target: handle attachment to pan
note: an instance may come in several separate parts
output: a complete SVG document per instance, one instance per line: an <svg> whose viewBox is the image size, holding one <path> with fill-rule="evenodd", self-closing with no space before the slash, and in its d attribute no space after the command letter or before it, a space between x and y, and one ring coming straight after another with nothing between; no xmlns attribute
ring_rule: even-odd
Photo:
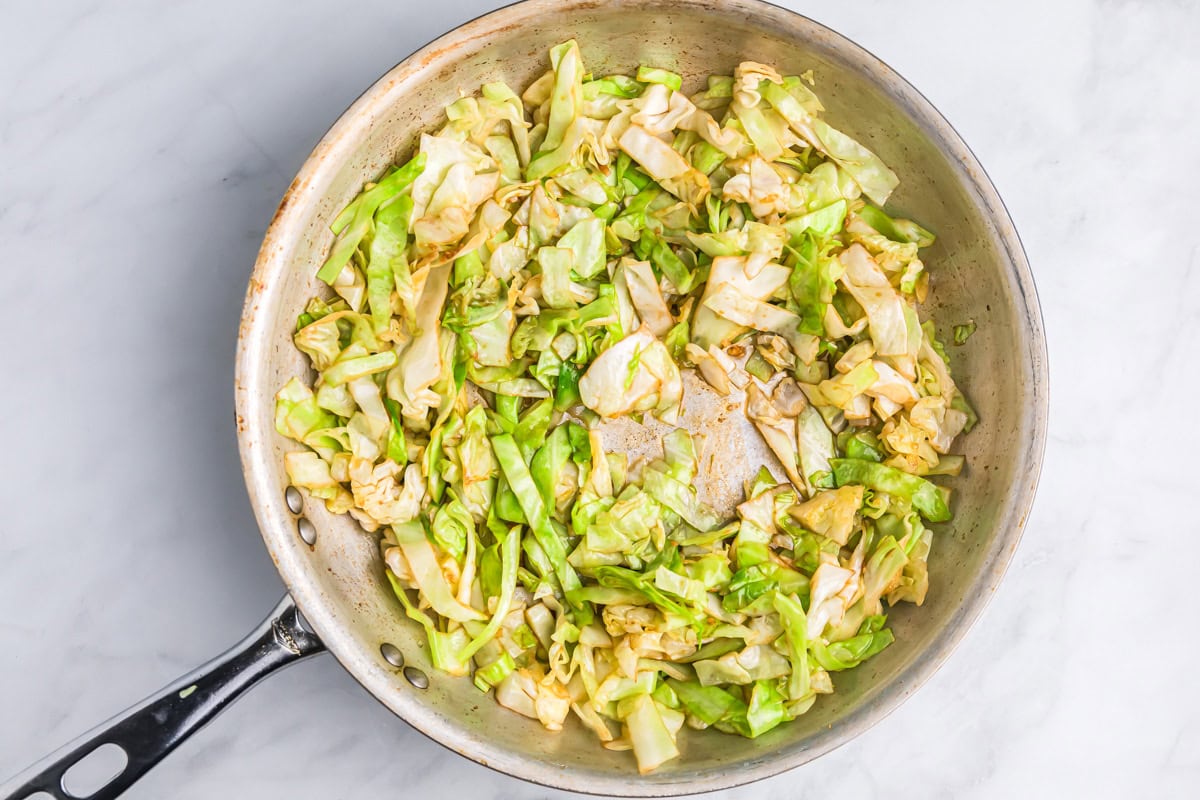
<svg viewBox="0 0 1200 800"><path fill-rule="evenodd" d="M291 597L286 595L268 617L248 636L221 655L68 744L3 785L0 790L2 800L24 800L42 791L59 800L109 800L118 796L183 741L218 715L221 711L266 675L326 649L316 635L306 629ZM64 775L76 764L104 745L114 745L123 751L127 760L122 770L99 788L82 795L72 794L64 785Z"/></svg>

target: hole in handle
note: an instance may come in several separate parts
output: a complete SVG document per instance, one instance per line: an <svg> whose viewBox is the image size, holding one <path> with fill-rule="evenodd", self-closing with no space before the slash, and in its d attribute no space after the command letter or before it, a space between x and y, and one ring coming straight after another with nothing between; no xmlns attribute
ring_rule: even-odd
<svg viewBox="0 0 1200 800"><path fill-rule="evenodd" d="M62 788L68 795L78 798L86 798L93 795L121 774L125 769L129 761L126 751L115 743L106 743L97 747L69 768L63 776L61 783Z"/></svg>

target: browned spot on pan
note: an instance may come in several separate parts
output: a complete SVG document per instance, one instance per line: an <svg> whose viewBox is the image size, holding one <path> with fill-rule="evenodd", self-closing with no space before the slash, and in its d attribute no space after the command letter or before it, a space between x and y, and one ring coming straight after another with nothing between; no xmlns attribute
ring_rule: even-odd
<svg viewBox="0 0 1200 800"><path fill-rule="evenodd" d="M290 184L272 218L269 229L274 227L292 202L299 187L301 177L297 176Z"/></svg>

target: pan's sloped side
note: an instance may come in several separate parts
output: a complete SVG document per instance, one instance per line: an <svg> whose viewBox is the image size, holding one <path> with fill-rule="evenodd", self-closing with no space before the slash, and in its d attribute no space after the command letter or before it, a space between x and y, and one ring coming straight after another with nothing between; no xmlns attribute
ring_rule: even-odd
<svg viewBox="0 0 1200 800"><path fill-rule="evenodd" d="M267 234L250 284L242 325L237 364L237 425L248 487L267 546L296 602L332 652L369 691L415 727L465 756L514 776L565 789L616 795L672 795L717 789L756 780L802 764L857 735L889 713L936 670L984 607L1010 560L1033 500L1044 447L1047 412L1046 346L1032 277L1009 217L973 154L930 104L882 62L838 35L799 15L757 1L531 0L475 20L427 46L388 73L347 111L316 148L289 190ZM345 203L399 154L410 150L418 132L436 125L460 89L499 79L521 88L546 69L548 47L572 36L579 41L589 68L596 72L629 71L642 61L682 71L690 90L711 73L728 73L744 58L777 65L784 74L813 69L832 124L863 140L899 173L903 182L890 206L921 221L940 235L927 261L934 275L936 304L929 311L941 330L972 317L980 327L970 343L954 352L954 373L980 412L981 424L964 440L970 468L954 482L956 519L939 530L931 564L932 589L925 607L899 609L892 615L898 642L862 667L837 676L838 693L821 699L809 714L754 741L712 733L685 732L682 758L639 778L628 754L608 752L578 726L553 735L479 694L468 681L432 673L418 627L407 622L386 588L374 538L307 499L302 534L286 503L282 455L291 445L273 431L273 393L290 377L307 369L288 337L307 298L321 289L314 276L332 239L328 224ZM380 652L384 642L395 646L407 662L401 670L394 651Z"/></svg>

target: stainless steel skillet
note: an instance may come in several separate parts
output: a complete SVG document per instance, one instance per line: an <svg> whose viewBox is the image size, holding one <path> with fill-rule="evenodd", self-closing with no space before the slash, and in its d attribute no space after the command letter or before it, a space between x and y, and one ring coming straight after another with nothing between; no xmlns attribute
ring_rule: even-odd
<svg viewBox="0 0 1200 800"><path fill-rule="evenodd" d="M71 798L61 782L66 770L101 744L119 746L129 760L122 772L89 797L113 798L253 683L273 670L328 648L360 683L408 723L455 751L507 774L559 788L614 795L675 795L735 786L798 766L846 742L886 716L938 668L979 614L1001 579L1025 525L1040 471L1047 419L1046 345L1032 277L1010 218L973 154L927 100L871 54L809 19L755 0L530 0L471 21L405 60L360 97L317 146L286 194L264 241L250 284L240 330L236 385L236 421L247 484L263 537L290 593L259 628L230 651L56 753L1 788L0 797L24 798L38 791ZM930 315L942 327L974 318L980 328L968 345L952 352L953 367L983 420L964 442L971 469L956 481L956 519L941 530L931 563L933 587L925 607L894 612L895 644L870 662L839 677L838 691L795 722L753 741L708 732L688 734L683 758L641 778L626 755L602 750L581 727L553 734L481 697L468 680L447 678L430 670L419 629L405 620L384 581L375 542L347 518L335 517L288 489L281 456L289 446L272 428L273 394L287 378L307 368L289 340L297 313L318 288L314 275L330 242L329 221L351 197L439 118L447 102L491 79L524 86L545 68L548 47L571 36L579 40L588 64L598 72L626 71L646 60L680 71L693 82L747 58L779 66L787 74L813 69L833 123L876 150L903 179L891 206L935 229L940 236L928 259L937 283ZM732 430L728 450L753 457L753 441ZM724 465L707 475L714 485L730 477Z"/></svg>

